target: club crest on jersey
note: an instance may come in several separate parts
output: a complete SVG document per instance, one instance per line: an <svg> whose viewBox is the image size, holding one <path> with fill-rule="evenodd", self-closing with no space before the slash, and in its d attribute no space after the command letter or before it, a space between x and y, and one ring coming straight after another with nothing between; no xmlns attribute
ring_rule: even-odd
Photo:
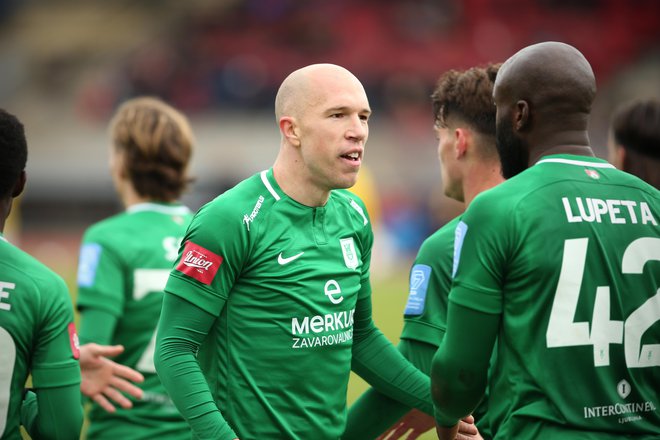
<svg viewBox="0 0 660 440"><path fill-rule="evenodd" d="M346 266L350 269L357 269L359 261L358 260L353 238L348 238L340 239L340 243L344 259Z"/></svg>
<svg viewBox="0 0 660 440"><path fill-rule="evenodd" d="M584 170L587 175L593 179L597 180L600 179L600 175L599 174L596 170L586 169Z"/></svg>
<svg viewBox="0 0 660 440"><path fill-rule="evenodd" d="M180 261L175 269L207 285L211 284L223 260L222 257L190 241L187 241L184 248Z"/></svg>

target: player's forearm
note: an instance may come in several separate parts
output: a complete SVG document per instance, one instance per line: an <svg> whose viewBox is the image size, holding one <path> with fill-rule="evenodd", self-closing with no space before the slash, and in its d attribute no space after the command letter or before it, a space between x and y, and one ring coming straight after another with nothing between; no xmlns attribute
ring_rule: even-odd
<svg viewBox="0 0 660 440"><path fill-rule="evenodd" d="M215 317L196 306L174 295L165 293L154 359L156 369L160 379L178 410L188 422L197 438L208 439L231 440L237 438L219 411L196 358L197 350L208 333Z"/></svg>
<svg viewBox="0 0 660 440"><path fill-rule="evenodd" d="M341 440L371 440L376 438L384 432L402 417L406 413L410 410L410 407L379 392L370 387L350 408L348 412L346 428Z"/></svg>
<svg viewBox="0 0 660 440"><path fill-rule="evenodd" d="M499 315L482 313L450 302L447 331L442 343L433 359L431 371L432 393L435 409L435 416L437 424L444 427L453 426L462 418L472 413L482 398L486 389L489 363L499 324Z"/></svg>
<svg viewBox="0 0 660 440"><path fill-rule="evenodd" d="M81 345L92 342L102 345L111 345L114 331L117 322L117 318L107 311L91 308L84 308L80 314L80 327L79 336Z"/></svg>
<svg viewBox="0 0 660 440"><path fill-rule="evenodd" d="M352 366L353 370L377 390L409 407L414 407L428 414L433 414L430 392L430 382L428 377L409 362L373 324L371 317L371 306L370 299L366 298L358 301L356 306L353 348L353 359Z"/></svg>
<svg viewBox="0 0 660 440"><path fill-rule="evenodd" d="M50 440L50 439L61 440L77 439L80 435L83 419L82 407L80 403L80 394L78 385L71 385L62 387L38 389L36 393L28 392L22 406L21 413L21 422L32 438Z"/></svg>

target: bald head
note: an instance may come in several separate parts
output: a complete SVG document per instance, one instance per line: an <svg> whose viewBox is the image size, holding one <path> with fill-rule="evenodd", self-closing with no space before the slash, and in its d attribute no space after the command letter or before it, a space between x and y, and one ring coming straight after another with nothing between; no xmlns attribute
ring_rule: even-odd
<svg viewBox="0 0 660 440"><path fill-rule="evenodd" d="M284 116L297 116L302 111L322 98L321 92L326 91L329 84L341 84L348 83L359 88L364 93L363 87L358 79L348 70L340 66L332 64L314 64L299 69L293 72L282 82L275 99L275 114L278 121Z"/></svg>
<svg viewBox="0 0 660 440"><path fill-rule="evenodd" d="M575 48L567 44L556 42L545 42L526 47L515 54L504 63L499 71L495 85L496 92L503 96L507 96L513 101L524 100L534 105L537 111L544 111L568 113L589 113L595 96L596 88L595 78L590 65L584 56Z"/></svg>

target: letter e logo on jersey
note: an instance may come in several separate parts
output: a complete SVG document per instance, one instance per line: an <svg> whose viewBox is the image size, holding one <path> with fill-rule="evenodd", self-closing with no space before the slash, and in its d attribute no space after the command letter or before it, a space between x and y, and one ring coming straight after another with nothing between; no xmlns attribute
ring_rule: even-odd
<svg viewBox="0 0 660 440"><path fill-rule="evenodd" d="M340 243L345 263L347 268L353 269L357 268L358 264L358 260L354 244L353 238L348 238L340 239Z"/></svg>
<svg viewBox="0 0 660 440"><path fill-rule="evenodd" d="M197 245L190 241L187 241L182 254L181 259L176 268L179 271L209 286L223 261L222 257L202 247Z"/></svg>

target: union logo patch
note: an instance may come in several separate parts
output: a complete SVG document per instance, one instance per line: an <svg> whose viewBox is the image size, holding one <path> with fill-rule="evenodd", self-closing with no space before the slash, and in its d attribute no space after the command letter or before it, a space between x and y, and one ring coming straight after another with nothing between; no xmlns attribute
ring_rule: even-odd
<svg viewBox="0 0 660 440"><path fill-rule="evenodd" d="M79 338L76 329L75 324L72 322L68 324L68 330L71 350L73 355L75 359L79 359L80 355L80 347Z"/></svg>
<svg viewBox="0 0 660 440"><path fill-rule="evenodd" d="M190 241L187 241L183 250L181 259L176 267L177 270L193 278L206 285L210 285L223 261L222 257Z"/></svg>

